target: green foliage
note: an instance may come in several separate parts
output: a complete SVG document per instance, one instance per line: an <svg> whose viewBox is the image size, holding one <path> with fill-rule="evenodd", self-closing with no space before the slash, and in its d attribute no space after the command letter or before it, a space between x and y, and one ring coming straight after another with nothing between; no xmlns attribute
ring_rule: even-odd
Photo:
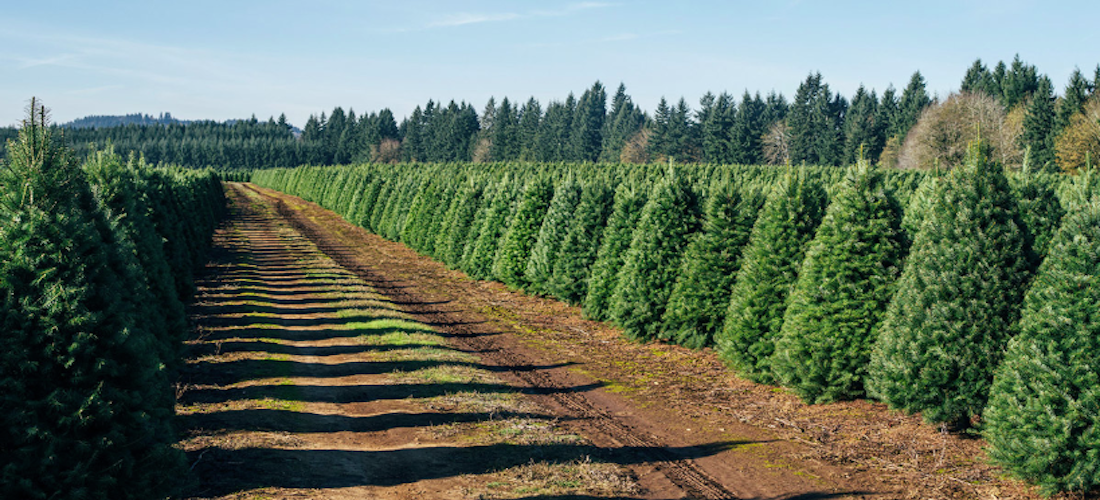
<svg viewBox="0 0 1100 500"><path fill-rule="evenodd" d="M1023 132L1020 138L1020 146L1029 152L1028 160L1037 171L1052 172L1059 172L1059 167L1054 163L1055 157L1055 128L1056 124L1055 103L1051 81L1044 76L1038 80L1038 87L1028 103L1023 125Z"/></svg>
<svg viewBox="0 0 1100 500"><path fill-rule="evenodd" d="M764 199L759 190L753 189L744 192L725 182L709 196L705 207L703 229L689 244L684 254L682 267L662 319L662 338L672 338L678 344L697 349L710 345L715 334L723 324L732 286L740 267L742 248L748 243L752 228Z"/></svg>
<svg viewBox="0 0 1100 500"><path fill-rule="evenodd" d="M606 224L611 212L614 192L602 181L594 180L585 184L582 190L579 204L572 216L572 221L561 245L557 256L555 257L549 285L549 293L561 300L576 305L586 298L592 266L596 259Z"/></svg>
<svg viewBox="0 0 1100 500"><path fill-rule="evenodd" d="M1095 199L1068 217L1052 241L1050 252L1025 298L1019 335L1010 342L1003 362L997 370L989 402L983 415L984 431L990 458L1016 476L1041 485L1045 494L1061 491L1086 492L1100 485L1100 355L1100 252L1100 199Z"/></svg>
<svg viewBox="0 0 1100 500"><path fill-rule="evenodd" d="M698 230L700 215L697 197L682 174L670 169L666 178L657 184L642 211L641 217L624 260L611 301L611 316L623 329L627 337L636 340L648 340L657 337L660 332L660 322L677 276L684 249L691 234Z"/></svg>
<svg viewBox="0 0 1100 500"><path fill-rule="evenodd" d="M573 223L573 215L580 200L581 187L573 175L570 175L554 189L554 194L547 211L544 217L525 269L524 280L527 284L526 289L532 293L552 294L551 278L560 248Z"/></svg>
<svg viewBox="0 0 1100 500"><path fill-rule="evenodd" d="M512 206L515 196L515 187L514 182L510 176L505 176L497 184L487 201L474 227L478 228L477 237L471 240L463 260L463 268L465 272L476 279L488 279L493 276L492 271L494 258L497 254L498 244L503 236L512 211Z"/></svg>
<svg viewBox="0 0 1100 500"><path fill-rule="evenodd" d="M474 220L481 205L485 188L483 181L469 180L459 191L452 202L450 208L444 218L436 247L439 259L452 268L457 268L460 263Z"/></svg>
<svg viewBox="0 0 1100 500"><path fill-rule="evenodd" d="M808 248L785 314L785 318L771 361L774 376L782 385L792 388L803 400L818 403L861 397L877 326L883 317L900 270L904 239L900 229L899 210L891 195L885 189L882 174L871 169L865 161L852 169L832 198L821 224Z"/></svg>
<svg viewBox="0 0 1100 500"><path fill-rule="evenodd" d="M1050 242L1065 212L1056 194L1054 187L1057 179L1050 175L1024 171L1009 177L1010 185L1018 207L1020 218L1028 240L1028 245L1033 251L1031 269L1037 268L1047 253Z"/></svg>
<svg viewBox="0 0 1100 500"><path fill-rule="evenodd" d="M741 267L732 290L725 323L716 341L721 357L742 376L758 382L772 381L770 363L775 337L779 336L788 296L796 280L805 249L820 221L827 201L824 189L808 177L805 168L795 172L788 172L773 188L754 226L748 245L743 251Z"/></svg>
<svg viewBox="0 0 1100 500"><path fill-rule="evenodd" d="M988 160L988 154L976 145L971 147L965 165L955 168L936 190L931 207L917 233L908 261L888 309L878 343L873 351L867 393L907 412L921 412L927 421L947 423L956 427L967 427L972 416L982 413L996 365L1000 362L1004 346L1016 330L1020 302L1031 272L1025 233L1021 230L1016 205L1001 166Z"/></svg>
<svg viewBox="0 0 1100 500"><path fill-rule="evenodd" d="M604 230L600 247L591 272L584 304L584 312L587 317L596 320L606 320L611 317L610 310L611 298L617 288L618 273L622 266L633 237L634 228L641 215L647 196L629 182L624 182L618 186L615 194L612 211Z"/></svg>
<svg viewBox="0 0 1100 500"><path fill-rule="evenodd" d="M175 446L171 423L175 401L164 365L178 365L175 348L181 335L180 308L174 301L183 279L172 279L176 272L189 274L200 253L220 211L221 187L214 172L183 172L167 169L152 170L136 162L127 167L112 153L94 155L84 174L47 127L45 110L32 101L32 114L20 130L18 141L8 143L8 161L0 171L0 332L0 406L6 410L0 414L0 496L7 498L161 498L173 494L184 474L184 456ZM192 217L168 233L164 221L180 222L181 212ZM180 257L179 267L167 266L164 255ZM170 235L180 237L174 245L159 246Z"/></svg>
<svg viewBox="0 0 1100 500"><path fill-rule="evenodd" d="M540 176L527 184L517 206L516 211L502 239L492 267L493 276L510 287L522 288L530 284L523 275L553 195L553 184L546 178Z"/></svg>

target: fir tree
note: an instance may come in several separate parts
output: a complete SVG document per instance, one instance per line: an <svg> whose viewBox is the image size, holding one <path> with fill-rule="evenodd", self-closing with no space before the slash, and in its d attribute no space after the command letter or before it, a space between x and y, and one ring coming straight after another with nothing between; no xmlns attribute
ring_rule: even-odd
<svg viewBox="0 0 1100 500"><path fill-rule="evenodd" d="M1052 85L1048 77L1044 76L1039 79L1038 87L1028 103L1023 125L1023 133L1020 138L1020 145L1029 152L1029 162L1038 167L1039 171L1054 172L1059 171L1054 162L1055 117L1055 99L1053 95Z"/></svg>
<svg viewBox="0 0 1100 500"><path fill-rule="evenodd" d="M700 114L701 139L704 162L728 164L735 162L734 147L731 140L738 107L732 96L727 93L723 92L708 106L704 106Z"/></svg>
<svg viewBox="0 0 1100 500"><path fill-rule="evenodd" d="M550 282L549 293L561 300L575 305L580 303L587 294L589 277L599 249L604 229L611 211L614 192L601 180L593 180L586 183L582 190L579 204L572 216L572 221L556 256Z"/></svg>
<svg viewBox="0 0 1100 500"><path fill-rule="evenodd" d="M174 437L170 427L172 394L158 363L156 341L140 322L137 263L124 249L130 248L98 203L72 156L54 138L47 123L45 110L32 100L30 117L20 129L18 141L8 143L8 161L0 172L0 361L0 408L0 450L0 496L7 498L44 498L143 499L169 496L184 472L182 452L172 447Z"/></svg>
<svg viewBox="0 0 1100 500"><path fill-rule="evenodd" d="M882 174L871 169L866 161L860 161L859 165L849 172L836 192L814 237L808 248L786 311L783 325L771 361L773 372L782 385L792 388L805 401L819 403L861 397L876 328L883 316L900 269L904 240L900 228L899 210L891 195L886 191Z"/></svg>
<svg viewBox="0 0 1100 500"><path fill-rule="evenodd" d="M484 187L483 182L472 179L465 183L455 198L444 220L443 229L440 233L440 239L436 246L438 250L440 260L450 267L455 268L459 266L465 246L469 238L476 214L482 203Z"/></svg>
<svg viewBox="0 0 1100 500"><path fill-rule="evenodd" d="M1062 97L1058 102L1056 125L1056 130L1060 131L1065 129L1070 123L1072 117L1083 110L1085 104L1089 97L1089 82L1082 74L1079 69L1075 69L1071 75Z"/></svg>
<svg viewBox="0 0 1100 500"><path fill-rule="evenodd" d="M660 332L660 323L679 270L683 252L690 236L699 228L700 212L696 195L683 175L670 168L666 178L656 184L644 208L623 263L611 301L611 317L622 328L627 337L636 340L654 339Z"/></svg>
<svg viewBox="0 0 1100 500"><path fill-rule="evenodd" d="M1100 358L1100 238L1100 199L1095 199L1068 217L1053 240L1049 256L1042 265L1033 285L1025 297L1019 336L1010 342L1003 362L997 371L983 419L990 458L1016 476L1041 485L1044 494L1066 491L1087 492L1100 485Z"/></svg>
<svg viewBox="0 0 1100 500"><path fill-rule="evenodd" d="M493 262L492 272L496 279L513 288L523 288L529 285L524 275L530 255L553 195L553 185L547 178L540 176L530 181L525 188L505 233L501 239L500 247Z"/></svg>
<svg viewBox="0 0 1100 500"><path fill-rule="evenodd" d="M730 131L730 162L738 164L749 165L760 164L763 160L761 141L772 119L766 116L767 106L758 93L753 97L746 91L743 95L734 118L734 122Z"/></svg>
<svg viewBox="0 0 1100 500"><path fill-rule="evenodd" d="M876 94L872 90L869 94L861 85L858 89L845 116L844 129L844 149L842 163L847 164L855 164L861 157L870 158L878 158L885 144L885 131L878 121L878 102Z"/></svg>
<svg viewBox="0 0 1100 500"><path fill-rule="evenodd" d="M606 92L601 83L597 81L591 88L584 93L578 103L571 128L572 132L571 144L573 151L573 161L594 162L599 158L602 147L602 136L606 115Z"/></svg>
<svg viewBox="0 0 1100 500"><path fill-rule="evenodd" d="M614 163L619 161L622 150L627 141L641 129L645 122L645 115L632 101L626 93L625 85L620 84L612 101L611 110L606 118L602 135L602 150L600 154L599 161L607 163Z"/></svg>
<svg viewBox="0 0 1100 500"><path fill-rule="evenodd" d="M723 324L732 286L740 266L742 249L748 242L756 217L764 198L760 192L754 189L743 192L726 183L711 194L706 203L703 229L689 244L684 254L682 267L663 316L661 337L669 338L686 347L697 349L711 345L713 337Z"/></svg>
<svg viewBox="0 0 1100 500"><path fill-rule="evenodd" d="M931 104L931 99L927 93L925 80L919 71L913 74L907 87L903 90L901 98L898 104L897 113L894 117L888 136L897 137L903 141L910 129L916 124L925 108Z"/></svg>
<svg viewBox="0 0 1100 500"><path fill-rule="evenodd" d="M1031 171L1025 164L1025 169L1008 179L1018 207L1020 217L1028 242L1028 247L1032 249L1032 269L1036 269L1047 254L1050 242L1065 212L1055 192L1056 179L1051 178L1051 174L1044 174Z"/></svg>
<svg viewBox="0 0 1100 500"><path fill-rule="evenodd" d="M571 174L554 189L553 197L547 210L525 268L524 280L527 284L526 289L534 293L547 295L552 293L551 278L561 245L574 221L573 216L581 197L581 186Z"/></svg>
<svg viewBox="0 0 1100 500"><path fill-rule="evenodd" d="M882 332L873 353L867 389L869 394L908 412L921 412L927 421L945 423L956 428L967 428L971 417L982 413L995 368L1000 361L1006 341L1013 336L1019 315L1019 304L1030 274L1026 239L1017 215L1017 209L1001 166L988 160L988 153L975 144L969 151L966 164L953 170L937 189L932 204L914 240L913 247L882 326Z"/></svg>
<svg viewBox="0 0 1100 500"><path fill-rule="evenodd" d="M724 325L716 340L722 358L742 376L758 382L771 382L770 358L774 349L774 339L779 335L788 296L797 279L797 274L804 255L805 247L813 236L823 214L826 201L825 191L820 185L808 179L804 168L795 172L788 172L773 188L753 228L749 243L743 251L741 266L733 288Z"/></svg>
<svg viewBox="0 0 1100 500"><path fill-rule="evenodd" d="M476 279L490 279L493 275L493 263L498 251L498 246L507 226L513 207L515 196L514 179L509 173L498 181L490 196L486 196L486 201L475 224L471 229L471 237L475 228L477 229L476 238L472 238L463 258L464 270L467 274Z"/></svg>
<svg viewBox="0 0 1100 500"><path fill-rule="evenodd" d="M602 321L610 318L610 302L618 282L618 273L622 266L625 255L630 246L635 226L640 216L647 197L631 182L622 182L616 190L612 210L603 233L596 259L593 264L584 303L584 315L591 319Z"/></svg>

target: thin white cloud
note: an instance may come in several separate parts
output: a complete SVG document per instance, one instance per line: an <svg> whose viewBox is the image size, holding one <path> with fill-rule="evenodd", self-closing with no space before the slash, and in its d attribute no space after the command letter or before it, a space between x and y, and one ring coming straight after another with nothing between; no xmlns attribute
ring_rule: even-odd
<svg viewBox="0 0 1100 500"><path fill-rule="evenodd" d="M462 12L448 15L438 20L428 23L424 28L443 28L485 23L511 21L527 19L567 16L578 12L595 9L609 8L618 4L607 2L580 2L569 4L559 9L553 10L536 10L523 13L512 12L490 13L480 13Z"/></svg>

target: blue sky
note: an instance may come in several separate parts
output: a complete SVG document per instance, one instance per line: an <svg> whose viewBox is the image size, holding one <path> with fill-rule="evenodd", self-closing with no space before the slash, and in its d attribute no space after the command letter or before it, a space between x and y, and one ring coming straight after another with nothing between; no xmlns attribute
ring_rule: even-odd
<svg viewBox="0 0 1100 500"><path fill-rule="evenodd" d="M1100 58L1100 37L1094 21L1100 17L1100 2L1060 2L972 0L908 2L743 1L448 1L224 0L87 2L38 0L5 4L0 19L0 126L17 123L30 96L42 98L59 123L86 115L169 112L182 119L266 118L283 112L300 127L308 116L340 106L361 112L390 107L399 118L429 99L467 101L480 110L490 96L522 101L533 95L544 104L601 81L612 91L622 81L637 104L651 111L663 95L674 101L684 96L694 107L704 92L779 91L790 97L809 71L820 71L832 89L850 96L861 83L880 92L889 84L902 88L916 69L923 73L932 92L944 95L957 88L966 69L978 56L990 66L1019 54L1062 88L1076 66L1091 77Z"/></svg>

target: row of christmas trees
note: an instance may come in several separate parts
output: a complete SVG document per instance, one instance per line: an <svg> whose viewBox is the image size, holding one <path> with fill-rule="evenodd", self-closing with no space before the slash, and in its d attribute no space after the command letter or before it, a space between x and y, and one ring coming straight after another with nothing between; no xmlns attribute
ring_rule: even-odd
<svg viewBox="0 0 1100 500"><path fill-rule="evenodd" d="M1100 229L1095 180L1021 172L1008 175L976 145L965 163L947 173L878 171L863 163L850 169L815 167L790 168L706 165L680 168L628 165L583 166L502 163L489 168L459 164L317 167L255 172L254 182L320 203L363 228L408 245L478 279L496 279L512 287L582 305L587 316L619 325L634 340L664 339L695 348L713 346L738 374L757 381L783 384L811 403L869 396L959 430L979 423L991 445L991 457L1015 473L1049 488L1087 490L1100 482L1100 414L1097 302L1100 297Z"/></svg>
<svg viewBox="0 0 1100 500"><path fill-rule="evenodd" d="M8 143L6 160L0 163L0 451L0 498L146 499L171 496L187 471L172 428L175 400L172 387L187 326L184 303L193 293L192 271L204 263L205 248L225 205L220 183L214 172L150 167L139 160L126 161L109 151L96 153L81 165L48 125L46 110L32 100L30 118L23 123L17 139Z"/></svg>

